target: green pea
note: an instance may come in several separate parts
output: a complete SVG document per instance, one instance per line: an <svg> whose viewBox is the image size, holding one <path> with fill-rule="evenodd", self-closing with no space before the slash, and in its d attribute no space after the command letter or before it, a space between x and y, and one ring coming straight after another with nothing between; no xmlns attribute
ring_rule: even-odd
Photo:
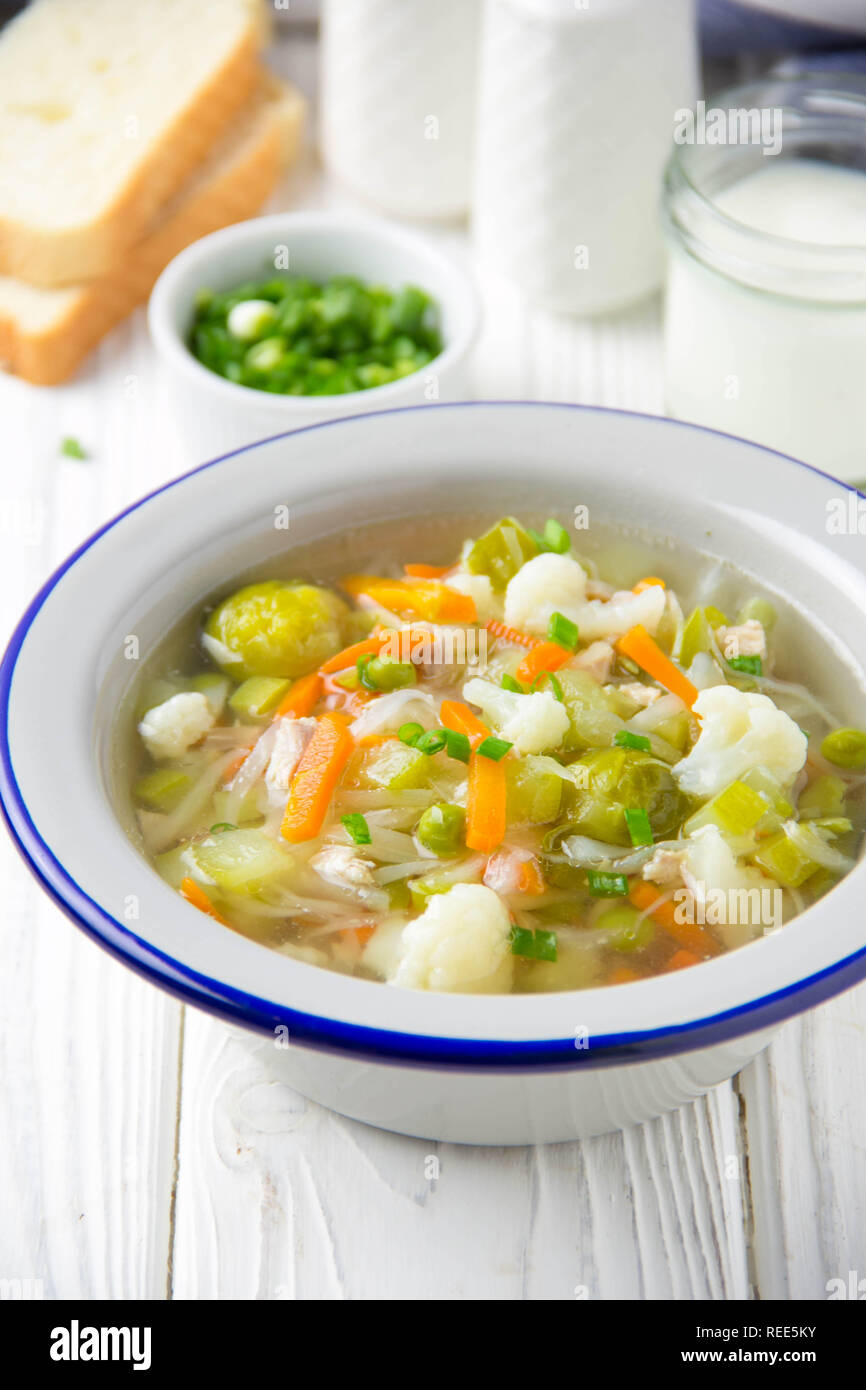
<svg viewBox="0 0 866 1390"><path fill-rule="evenodd" d="M416 833L419 843L425 848L440 856L456 853L461 845L465 821L465 811L460 806L449 803L436 803L426 809L419 821Z"/></svg>
<svg viewBox="0 0 866 1390"><path fill-rule="evenodd" d="M385 656L374 657L364 664L360 672L362 684L376 690L395 690L417 684L417 673L414 664L410 662L396 662Z"/></svg>
<svg viewBox="0 0 866 1390"><path fill-rule="evenodd" d="M839 728L828 734L823 741L821 747L822 756L835 765L851 769L859 769L866 766L866 732L855 728Z"/></svg>

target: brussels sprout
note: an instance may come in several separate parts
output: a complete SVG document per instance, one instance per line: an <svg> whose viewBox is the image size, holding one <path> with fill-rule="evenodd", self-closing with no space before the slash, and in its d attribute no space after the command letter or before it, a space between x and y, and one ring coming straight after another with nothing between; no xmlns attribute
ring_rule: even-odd
<svg viewBox="0 0 866 1390"><path fill-rule="evenodd" d="M505 517L474 542L466 557L467 568L473 573L488 575L495 589L503 589L526 561L534 557L539 552L536 544L522 525L512 517Z"/></svg>
<svg viewBox="0 0 866 1390"><path fill-rule="evenodd" d="M311 671L343 646L349 611L340 598L324 588L273 580L247 585L225 599L211 612L204 626L205 636L214 640L207 650L225 673L239 680L260 676L294 679Z"/></svg>
<svg viewBox="0 0 866 1390"><path fill-rule="evenodd" d="M582 756L572 767L585 769L586 787L576 787L569 813L570 826L578 833L617 845L630 845L631 841L625 817L625 808L645 808L655 837L665 838L674 832L684 817L687 807L686 799L677 786L668 765L644 752L620 748L594 750Z"/></svg>

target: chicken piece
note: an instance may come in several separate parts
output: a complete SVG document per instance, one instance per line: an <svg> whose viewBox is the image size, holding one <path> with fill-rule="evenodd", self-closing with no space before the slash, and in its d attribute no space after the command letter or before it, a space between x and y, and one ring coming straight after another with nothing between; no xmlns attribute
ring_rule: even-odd
<svg viewBox="0 0 866 1390"><path fill-rule="evenodd" d="M265 782L269 799L272 803L284 806L293 775L315 727L316 721L311 718L284 717L278 721L274 738L274 744L265 774Z"/></svg>
<svg viewBox="0 0 866 1390"><path fill-rule="evenodd" d="M603 683L608 679L615 657L614 649L609 643L599 640L593 642L583 650L578 652L568 664L571 669L580 669L589 672L599 683Z"/></svg>
<svg viewBox="0 0 866 1390"><path fill-rule="evenodd" d="M683 867L686 857L685 852L662 848L657 848L652 857L643 867L642 874L644 879L660 885L666 885L678 883L683 881Z"/></svg>
<svg viewBox="0 0 866 1390"><path fill-rule="evenodd" d="M373 863L356 854L350 845L329 845L310 858L310 867L326 882L338 888L351 890L375 886L373 875Z"/></svg>
<svg viewBox="0 0 866 1390"><path fill-rule="evenodd" d="M643 708L649 707L664 694L659 687L650 686L641 682L629 682L617 686L618 693L625 696Z"/></svg>
<svg viewBox="0 0 866 1390"><path fill-rule="evenodd" d="M755 619L750 619L742 624L718 627L715 634L721 650L726 660L739 657L757 656L763 658L768 654L764 627L761 622Z"/></svg>

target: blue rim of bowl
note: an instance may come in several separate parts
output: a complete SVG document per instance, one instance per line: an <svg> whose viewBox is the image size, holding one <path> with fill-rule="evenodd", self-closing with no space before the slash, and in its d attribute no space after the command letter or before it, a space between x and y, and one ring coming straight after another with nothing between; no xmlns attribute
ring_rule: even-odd
<svg viewBox="0 0 866 1390"><path fill-rule="evenodd" d="M44 890L77 926L136 972L186 1002L256 1031L273 1034L276 1027L286 1027L290 1039L312 1049L401 1065L526 1071L600 1066L649 1060L718 1045L772 1027L856 984L866 976L866 946L801 981L718 1014L667 1027L596 1037L588 1047L572 1038L509 1040L450 1038L382 1030L306 1013L251 994L199 973L136 936L86 894L65 869L35 828L12 769L8 727L11 686L19 652L38 613L63 576L103 535L155 497L193 476L239 455L291 436L362 420L417 411L525 407L619 416L715 435L780 458L861 496L857 489L804 462L731 434L663 416L562 402L508 400L429 404L349 416L281 432L206 462L138 499L87 538L52 574L36 594L15 629L0 664L0 810L17 849Z"/></svg>

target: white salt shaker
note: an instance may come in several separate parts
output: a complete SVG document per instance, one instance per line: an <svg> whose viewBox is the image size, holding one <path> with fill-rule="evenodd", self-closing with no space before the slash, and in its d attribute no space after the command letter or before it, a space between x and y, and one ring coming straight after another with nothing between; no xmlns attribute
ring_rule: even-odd
<svg viewBox="0 0 866 1390"><path fill-rule="evenodd" d="M486 260L519 284L534 303L553 310L589 315L614 310L648 295L660 285L664 268L658 209L663 168L672 141L676 110L693 105L698 89L696 24L691 0L487 0L483 26L474 216L476 240Z"/></svg>
<svg viewBox="0 0 866 1390"><path fill-rule="evenodd" d="M382 210L398 216L447 219L466 214L470 199L478 67L478 40L481 0L323 0L321 30L321 142L325 164L345 185Z"/></svg>

